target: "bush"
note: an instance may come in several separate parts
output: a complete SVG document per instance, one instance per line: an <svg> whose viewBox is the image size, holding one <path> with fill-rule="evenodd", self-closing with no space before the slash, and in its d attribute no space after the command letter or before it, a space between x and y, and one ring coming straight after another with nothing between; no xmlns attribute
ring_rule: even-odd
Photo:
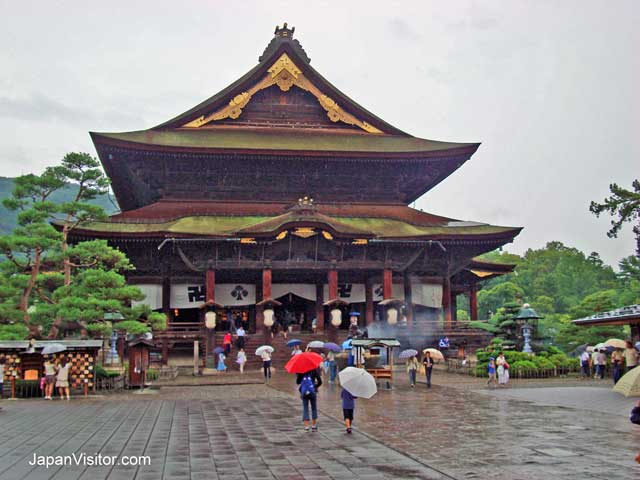
<svg viewBox="0 0 640 480"><path fill-rule="evenodd" d="M158 380L159 376L159 372L157 369L149 368L146 373L146 379L150 381Z"/></svg>
<svg viewBox="0 0 640 480"><path fill-rule="evenodd" d="M100 365L96 365L95 368L95 372L96 378L107 378L116 377L120 375L120 373L116 371L108 371L105 369Z"/></svg>
<svg viewBox="0 0 640 480"><path fill-rule="evenodd" d="M537 369L536 364L531 361L527 360L521 360L517 361L510 365L510 370L514 372L520 373L524 373L526 371L536 371Z"/></svg>
<svg viewBox="0 0 640 480"><path fill-rule="evenodd" d="M539 356L535 356L532 360L536 367L541 370L547 370L554 369L555 366L553 362L548 359L544 357Z"/></svg>

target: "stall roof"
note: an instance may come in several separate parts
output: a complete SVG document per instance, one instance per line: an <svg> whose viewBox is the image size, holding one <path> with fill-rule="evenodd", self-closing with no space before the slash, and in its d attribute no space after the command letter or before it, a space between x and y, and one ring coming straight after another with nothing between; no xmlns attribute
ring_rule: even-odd
<svg viewBox="0 0 640 480"><path fill-rule="evenodd" d="M356 339L352 341L352 347L361 347L368 348L381 346L388 347L400 347L400 342L396 339Z"/></svg>
<svg viewBox="0 0 640 480"><path fill-rule="evenodd" d="M34 347L37 348L43 348L48 345L55 344L61 344L68 348L101 348L103 344L103 340L52 340L42 341L36 340ZM0 349L27 349L29 346L29 341L0 341Z"/></svg>

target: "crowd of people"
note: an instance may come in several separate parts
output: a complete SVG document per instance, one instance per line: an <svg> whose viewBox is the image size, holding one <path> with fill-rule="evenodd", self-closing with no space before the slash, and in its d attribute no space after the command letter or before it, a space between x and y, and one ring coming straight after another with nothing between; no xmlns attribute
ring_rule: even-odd
<svg viewBox="0 0 640 480"><path fill-rule="evenodd" d="M637 366L640 357L638 351L631 341L626 341L626 345L624 349L620 348L597 348L590 352L586 350L581 353L580 357L581 371L583 378L587 379L592 377L596 379L604 379L607 365L608 364L607 353L610 353L610 357L611 373L614 384L627 372Z"/></svg>

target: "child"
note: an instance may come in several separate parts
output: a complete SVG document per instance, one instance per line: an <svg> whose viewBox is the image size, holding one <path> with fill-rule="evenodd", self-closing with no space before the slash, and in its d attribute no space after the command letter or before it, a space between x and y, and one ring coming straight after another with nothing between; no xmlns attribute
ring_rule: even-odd
<svg viewBox="0 0 640 480"><path fill-rule="evenodd" d="M237 354L237 355L236 363L239 363L240 373L243 374L244 366L247 360L246 355L243 348L240 348Z"/></svg>
<svg viewBox="0 0 640 480"><path fill-rule="evenodd" d="M489 379L487 383L489 387L493 382L494 386L497 385L496 371L496 367L495 360L492 356L489 361L488 367L488 371Z"/></svg>
<svg viewBox="0 0 640 480"><path fill-rule="evenodd" d="M225 356L222 352L218 354L218 361L217 370L220 371L226 371L227 368L225 362Z"/></svg>
<svg viewBox="0 0 640 480"><path fill-rule="evenodd" d="M352 424L354 416L355 402L356 397L346 390L347 389L342 388L341 394L343 413L346 429L347 434L352 434Z"/></svg>

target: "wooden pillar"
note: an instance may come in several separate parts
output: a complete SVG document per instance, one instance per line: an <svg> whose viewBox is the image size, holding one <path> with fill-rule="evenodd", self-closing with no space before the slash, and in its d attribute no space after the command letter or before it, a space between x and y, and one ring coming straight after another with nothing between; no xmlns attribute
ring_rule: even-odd
<svg viewBox="0 0 640 480"><path fill-rule="evenodd" d="M451 328L452 321L451 308L451 289L450 278L446 275L443 279L442 306L443 312L443 321L445 329Z"/></svg>
<svg viewBox="0 0 640 480"><path fill-rule="evenodd" d="M452 291L451 296L451 312L452 322L457 322L457 293L456 291Z"/></svg>
<svg viewBox="0 0 640 480"><path fill-rule="evenodd" d="M211 302L215 303L215 270L209 268L206 272L206 302Z"/></svg>
<svg viewBox="0 0 640 480"><path fill-rule="evenodd" d="M206 303L211 305L215 304L215 270L211 269L207 269L205 276L205 292L206 290L205 299ZM209 356L209 362L213 362L214 355L213 351L215 348L215 329L208 329L205 327L206 341L205 345L205 358ZM202 316L206 311L206 307L203 311ZM204 317L202 323L204 325Z"/></svg>
<svg viewBox="0 0 640 480"><path fill-rule="evenodd" d="M469 293L470 315L470 320L478 320L478 314L477 291L477 285L471 285Z"/></svg>
<svg viewBox="0 0 640 480"><path fill-rule="evenodd" d="M365 279L365 325L368 326L374 323L374 315L373 292L373 283L370 277L368 275Z"/></svg>
<svg viewBox="0 0 640 480"><path fill-rule="evenodd" d="M162 342L162 357L161 364L164 366L168 365L168 356L169 342L167 338L164 338Z"/></svg>
<svg viewBox="0 0 640 480"><path fill-rule="evenodd" d="M410 275L405 271L403 275L404 297L405 297L406 313L407 322L412 324L414 314L413 310L412 293L410 278Z"/></svg>
<svg viewBox="0 0 640 480"><path fill-rule="evenodd" d="M269 267L262 270L262 299L272 298L272 271Z"/></svg>
<svg viewBox="0 0 640 480"><path fill-rule="evenodd" d="M393 274L391 269L385 268L383 272L383 299L391 299L393 295Z"/></svg>
<svg viewBox="0 0 640 480"><path fill-rule="evenodd" d="M169 276L164 276L162 280L162 309L167 319L168 323L172 322L173 316L170 303L171 293L171 280Z"/></svg>
<svg viewBox="0 0 640 480"><path fill-rule="evenodd" d="M316 284L316 327L318 332L324 332L324 284Z"/></svg>
<svg viewBox="0 0 640 480"><path fill-rule="evenodd" d="M328 302L329 301L338 299L338 274L337 269L333 268L328 271L329 296Z"/></svg>

